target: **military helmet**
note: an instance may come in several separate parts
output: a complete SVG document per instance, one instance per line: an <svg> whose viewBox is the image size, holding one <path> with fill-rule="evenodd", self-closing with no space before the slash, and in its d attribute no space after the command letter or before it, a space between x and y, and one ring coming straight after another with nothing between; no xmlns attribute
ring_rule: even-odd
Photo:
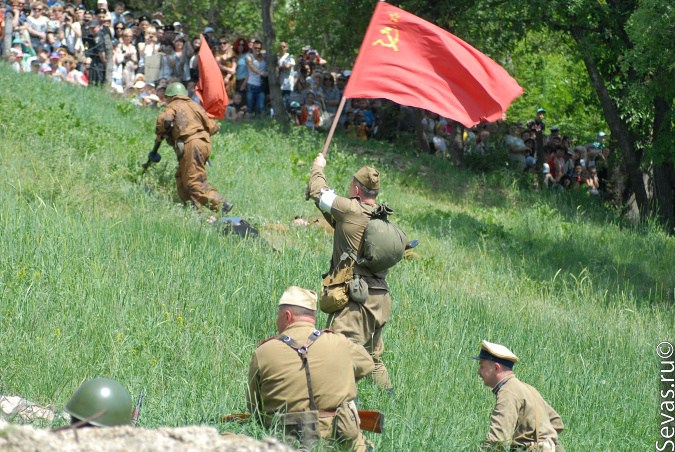
<svg viewBox="0 0 675 452"><path fill-rule="evenodd" d="M177 95L186 96L187 96L187 91L185 87L182 83L178 82L174 82L174 83L169 84L167 88L166 87L165 96L168 97L172 97Z"/></svg>
<svg viewBox="0 0 675 452"><path fill-rule="evenodd" d="M66 404L65 411L76 419L85 421L93 425L101 427L110 427L122 425L127 425L131 424L132 402L129 392L119 383L114 380L106 378L95 378L82 384Z"/></svg>

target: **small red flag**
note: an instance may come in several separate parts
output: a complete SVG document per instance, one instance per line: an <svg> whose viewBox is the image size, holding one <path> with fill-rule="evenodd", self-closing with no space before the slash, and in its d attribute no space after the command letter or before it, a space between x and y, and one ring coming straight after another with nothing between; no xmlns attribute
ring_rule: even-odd
<svg viewBox="0 0 675 452"><path fill-rule="evenodd" d="M211 118L223 119L229 102L224 83L224 79L206 39L201 34L201 44L198 56L199 78L195 91L201 102L204 108Z"/></svg>
<svg viewBox="0 0 675 452"><path fill-rule="evenodd" d="M418 17L385 2L378 2L363 41L344 94L345 98L385 98L400 104L425 109L459 122L469 128L483 120L494 121L502 118L512 101L524 91L521 86L497 63L454 35Z"/></svg>

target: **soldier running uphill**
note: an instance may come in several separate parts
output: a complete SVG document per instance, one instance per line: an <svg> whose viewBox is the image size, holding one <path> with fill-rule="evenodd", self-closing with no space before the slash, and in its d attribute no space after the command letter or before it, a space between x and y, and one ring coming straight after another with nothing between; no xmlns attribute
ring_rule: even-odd
<svg viewBox="0 0 675 452"><path fill-rule="evenodd" d="M220 128L220 124L209 118L203 108L188 97L186 88L178 81L169 85L166 90L165 95L169 100L167 107L158 117L156 123L156 144L161 142L165 138L174 149L178 160L178 168L176 174L176 182L178 195L183 202L190 202L197 208L205 206L214 211L229 212L233 207L232 203L227 200L208 183L205 166L211 155L211 136L217 133Z"/></svg>

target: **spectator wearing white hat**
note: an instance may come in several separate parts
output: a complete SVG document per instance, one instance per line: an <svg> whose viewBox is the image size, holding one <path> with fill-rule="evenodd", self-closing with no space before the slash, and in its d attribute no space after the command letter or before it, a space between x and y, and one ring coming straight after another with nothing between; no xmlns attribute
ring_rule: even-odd
<svg viewBox="0 0 675 452"><path fill-rule="evenodd" d="M513 372L513 365L519 361L517 356L505 346L483 340L481 344L480 354L473 358L479 361L478 374L486 386L490 387L496 398L496 403L491 416L488 434L483 446L490 450L496 447L508 450L518 449L551 452L565 450L558 443L558 435L564 428L560 415L547 403L535 388L519 380Z"/></svg>

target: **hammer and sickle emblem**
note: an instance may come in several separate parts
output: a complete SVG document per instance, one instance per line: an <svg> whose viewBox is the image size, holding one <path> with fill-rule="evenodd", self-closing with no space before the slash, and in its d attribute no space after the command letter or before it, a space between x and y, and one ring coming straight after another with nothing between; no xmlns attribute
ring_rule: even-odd
<svg viewBox="0 0 675 452"><path fill-rule="evenodd" d="M397 44L399 40L399 30L389 27L385 27L380 30L380 34L386 35L388 42L386 42L382 39L379 39L373 42L372 45L381 45L384 47L391 48L397 52L398 50ZM392 35L392 31L394 32Z"/></svg>

